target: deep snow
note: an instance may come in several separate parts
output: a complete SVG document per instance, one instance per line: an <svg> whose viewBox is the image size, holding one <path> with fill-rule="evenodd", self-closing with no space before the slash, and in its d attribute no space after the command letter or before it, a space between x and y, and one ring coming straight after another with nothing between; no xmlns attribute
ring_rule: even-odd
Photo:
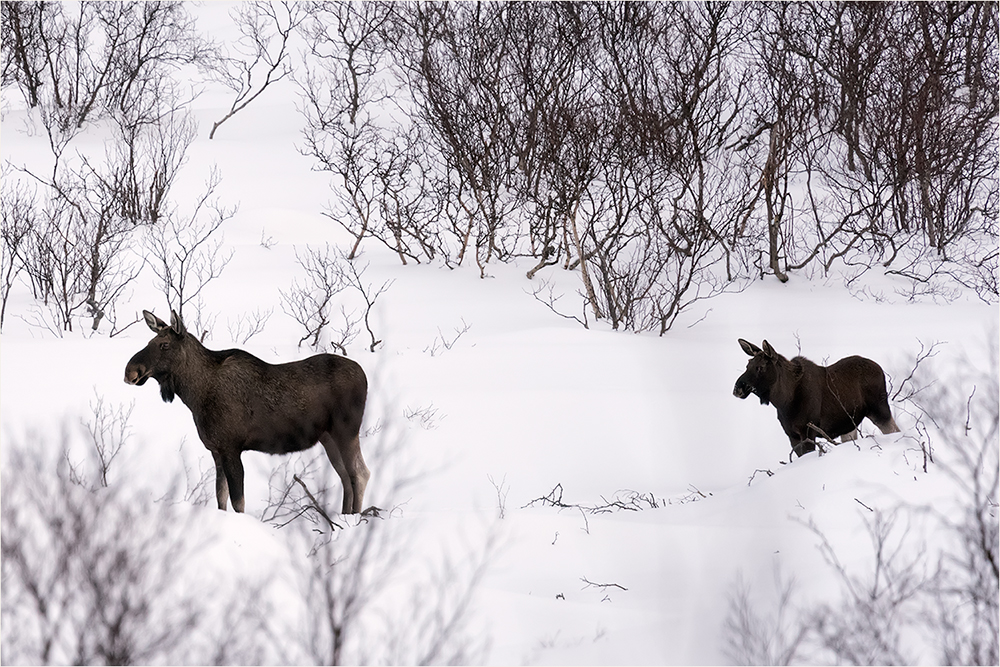
<svg viewBox="0 0 1000 667"><path fill-rule="evenodd" d="M599 324L589 330L555 315L531 297L526 264L490 265L483 280L476 269L400 265L392 253L370 241L365 244L366 281L394 281L375 306L373 328L384 342L375 353L367 352L363 334L349 351L369 372L371 397L365 423L394 422L406 433L406 464L429 471L401 497L389 497L376 466L366 504L400 507L389 521L406 534L412 559L459 558L491 529L500 540L472 608L473 629L489 639L489 663L701 664L726 662L720 635L728 598L739 573L756 590L770 590L775 564L795 575L809 598L828 599L839 591L803 522L815 521L848 562L864 561L863 505L889 510L901 501L924 503L953 492L941 473L923 473L911 415L893 406L902 434L882 437L866 422L862 440L786 464L788 444L770 407L732 397L732 385L746 361L735 339L766 340L788 357L800 353L820 363L857 353L877 360L898 383L923 345L942 342L935 361L942 370L965 354L980 366L987 363L986 343L997 335L997 308L970 297L949 303L907 302L890 278L871 275L868 297L845 287L841 276L793 276L787 285L765 278L742 291L697 303L664 337L614 332ZM183 208L193 199L214 163L223 177L219 198L240 211L221 228L233 261L206 290L206 310L217 317L205 344L216 349L233 346L226 324L255 309L274 309L264 331L243 347L270 362L306 357L294 322L281 311L279 292L298 276L293 251L307 244L348 244L346 233L322 213L332 180L297 152L299 125L293 86L284 81L206 140L209 127L224 112L225 95L211 90L194 103L201 129L173 195ZM96 394L113 405L134 403L133 431L120 464L159 497L183 464L207 470L210 461L184 405L162 403L152 382L138 389L122 383L124 364L151 336L140 323L114 338L73 333L60 339L18 318L34 306L23 286L12 295L0 351L0 423L5 448L32 430L50 435L86 416ZM213 559L269 570L289 557L283 531L205 507L196 510L216 540ZM598 505L621 490L653 495L661 507L599 514L528 504L560 484L565 504ZM23 133L25 112L8 108L3 119L3 157L19 164L46 149L43 139ZM117 307L119 319L130 320L143 308L165 317L167 308L147 267ZM280 460L248 452L247 512L259 515L267 501L267 476ZM541 273L572 303L579 283L576 276L553 266ZM434 343L453 339L467 325L450 350ZM582 580L618 586L588 588Z"/></svg>

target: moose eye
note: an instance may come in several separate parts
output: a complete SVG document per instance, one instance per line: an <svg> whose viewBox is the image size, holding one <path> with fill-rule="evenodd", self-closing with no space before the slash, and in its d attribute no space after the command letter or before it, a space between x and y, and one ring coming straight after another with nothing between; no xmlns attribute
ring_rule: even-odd
<svg viewBox="0 0 1000 667"><path fill-rule="evenodd" d="M159 349L162 351L166 351L170 349L170 343L168 342L161 342L159 345Z"/></svg>

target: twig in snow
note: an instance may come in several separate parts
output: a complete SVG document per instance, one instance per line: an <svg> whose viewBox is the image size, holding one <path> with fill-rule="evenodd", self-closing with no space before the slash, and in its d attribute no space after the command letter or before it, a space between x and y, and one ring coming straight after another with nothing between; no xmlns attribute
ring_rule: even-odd
<svg viewBox="0 0 1000 667"><path fill-rule="evenodd" d="M603 590L610 588L617 588L623 591L627 591L627 588L617 583L598 583L590 581L585 577L581 577L581 581L585 584L582 590L583 590L589 587L594 587Z"/></svg>
<svg viewBox="0 0 1000 667"><path fill-rule="evenodd" d="M509 489L506 485L506 474L498 484L491 475L488 475L488 479L495 489L497 495L498 509L498 519L505 519L506 507L506 500Z"/></svg>
<svg viewBox="0 0 1000 667"><path fill-rule="evenodd" d="M293 481L300 485L312 503L313 509L315 509L330 526L333 529L343 529L343 526L341 526L332 520L317 499L313 495L306 485L296 473L293 477Z"/></svg>
<svg viewBox="0 0 1000 667"><path fill-rule="evenodd" d="M774 476L774 472L769 469L756 469L751 476L748 481L748 486L750 486L754 480L757 473L766 473L768 477Z"/></svg>
<svg viewBox="0 0 1000 667"><path fill-rule="evenodd" d="M550 506L562 508L579 507L579 505L571 505L563 503L562 499L563 495L563 488L560 482L545 496L540 497L530 501L521 507L523 509L534 506L537 503Z"/></svg>
<svg viewBox="0 0 1000 667"><path fill-rule="evenodd" d="M901 382L898 389L892 395L892 402L903 402L911 399L931 385L927 385L920 387L914 387L913 384L914 377L917 373L921 363L937 354L937 347L942 344L938 340L926 348L923 342L918 340L920 347L920 351L916 356L912 367L908 374ZM903 392L909 385L909 388L904 396Z"/></svg>
<svg viewBox="0 0 1000 667"><path fill-rule="evenodd" d="M556 307L556 302L564 295L554 296L554 290L550 282L546 281L542 281L540 285L530 293L538 301L546 306L554 313L566 319L571 319L582 325L585 329L589 329L589 322L586 313L586 301L584 304L583 315L583 319L573 315L569 315L560 311ZM546 289L548 292L547 296L540 296Z"/></svg>
<svg viewBox="0 0 1000 667"><path fill-rule="evenodd" d="M451 350L460 338L471 329L471 325L465 322L464 318L462 318L462 328L456 327L454 329L455 335L449 343L439 326L438 331L439 336L434 339L431 344L423 351L429 353L432 358L443 350Z"/></svg>

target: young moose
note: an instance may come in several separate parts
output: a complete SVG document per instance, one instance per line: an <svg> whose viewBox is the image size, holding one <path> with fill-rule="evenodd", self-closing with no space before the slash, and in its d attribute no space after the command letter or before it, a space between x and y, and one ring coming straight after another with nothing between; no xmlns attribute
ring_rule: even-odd
<svg viewBox="0 0 1000 667"><path fill-rule="evenodd" d="M829 439L844 436L841 440L854 440L858 424L867 417L885 434L899 431L889 409L884 371L876 362L859 356L847 357L827 367L820 366L800 356L789 360L775 352L765 339L762 349L743 339L738 340L742 348L751 358L744 373L736 380L733 394L743 400L752 393L758 396L763 404L771 403L775 406L780 424L790 440L793 451L798 457L814 450L817 435Z"/></svg>
<svg viewBox="0 0 1000 667"><path fill-rule="evenodd" d="M236 512L244 512L244 472L240 453L249 450L280 454L304 450L321 441L344 487L343 513L360 513L369 472L360 451L359 434L367 395L367 379L361 367L351 359L324 353L297 362L271 365L240 349L211 351L187 332L179 316L172 310L170 326L148 311L142 311L146 322L156 336L126 364L125 383L141 386L151 377L159 382L162 400L171 402L176 394L191 411L199 436L214 458L216 467L216 491L219 509L225 510L229 496Z"/></svg>

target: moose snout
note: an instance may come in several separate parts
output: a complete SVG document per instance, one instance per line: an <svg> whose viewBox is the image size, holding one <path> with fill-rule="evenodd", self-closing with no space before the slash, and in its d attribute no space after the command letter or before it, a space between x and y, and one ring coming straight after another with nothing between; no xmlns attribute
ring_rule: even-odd
<svg viewBox="0 0 1000 667"><path fill-rule="evenodd" d="M752 391L749 385L743 382L738 380L735 384L733 391L733 395L740 399L744 399L748 397Z"/></svg>
<svg viewBox="0 0 1000 667"><path fill-rule="evenodd" d="M130 365L126 367L125 372L124 380L127 384L134 385L142 385L146 378L145 370L144 368L137 366Z"/></svg>

